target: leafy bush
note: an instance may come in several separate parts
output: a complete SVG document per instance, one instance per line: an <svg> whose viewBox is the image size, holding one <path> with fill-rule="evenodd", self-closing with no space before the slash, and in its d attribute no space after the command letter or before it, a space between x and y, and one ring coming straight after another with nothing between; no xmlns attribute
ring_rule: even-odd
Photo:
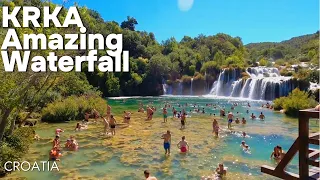
<svg viewBox="0 0 320 180"><path fill-rule="evenodd" d="M281 110L283 108L285 100L286 100L286 97L282 97L278 98L273 101L275 111L276 110Z"/></svg>
<svg viewBox="0 0 320 180"><path fill-rule="evenodd" d="M280 75L285 76L292 76L293 74L293 72L291 71L286 70L288 69L284 69L280 70Z"/></svg>
<svg viewBox="0 0 320 180"><path fill-rule="evenodd" d="M9 136L7 131L4 136L2 143L0 145L0 165L1 163L0 170L0 177L5 175L7 173L6 172L2 165L6 162L9 161L19 161L22 156L26 155L30 145L32 144L35 133L32 127L22 127L24 128L19 128L14 131L13 130L13 134Z"/></svg>
<svg viewBox="0 0 320 180"><path fill-rule="evenodd" d="M200 80L205 80L205 78L202 74L198 73L198 74L194 76L194 79L195 81Z"/></svg>
<svg viewBox="0 0 320 180"><path fill-rule="evenodd" d="M200 71L202 72L200 73L206 73L204 72L211 73L215 72L218 68L218 66L216 62L214 61L207 61L209 62L205 62L202 67Z"/></svg>
<svg viewBox="0 0 320 180"><path fill-rule="evenodd" d="M62 122L82 119L84 116L85 112L90 112L94 109L96 109L100 114L104 114L105 113L106 105L106 101L100 97L98 96L79 96L81 97L73 96L69 96L69 97L65 99L62 101L56 101L47 105L42 111L42 121L51 122Z"/></svg>
<svg viewBox="0 0 320 180"><path fill-rule="evenodd" d="M261 66L265 66L269 63L268 62L266 59L262 58L261 60L260 58L259 65Z"/></svg>
<svg viewBox="0 0 320 180"><path fill-rule="evenodd" d="M274 100L274 108L277 110L281 109L285 109L285 113L290 116L298 116L299 109L300 110L314 107L318 104L317 103L314 99L314 97L309 97L308 93L300 90L297 88L296 88L286 97L281 97Z"/></svg>
<svg viewBox="0 0 320 180"><path fill-rule="evenodd" d="M192 78L192 77L185 75L183 77L182 75L181 81L185 83L190 83Z"/></svg>
<svg viewBox="0 0 320 180"><path fill-rule="evenodd" d="M194 75L194 74L196 71L196 66L195 65L191 65L188 70L188 75Z"/></svg>

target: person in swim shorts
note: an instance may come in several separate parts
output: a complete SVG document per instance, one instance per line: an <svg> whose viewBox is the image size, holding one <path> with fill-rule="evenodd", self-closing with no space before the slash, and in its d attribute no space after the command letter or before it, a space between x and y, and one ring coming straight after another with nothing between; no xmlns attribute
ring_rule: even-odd
<svg viewBox="0 0 320 180"><path fill-rule="evenodd" d="M131 116L131 112L127 111L124 111L124 123L130 123Z"/></svg>
<svg viewBox="0 0 320 180"><path fill-rule="evenodd" d="M187 141L185 141L185 136L183 136L181 141L177 144L177 146L180 150L181 153L187 153L185 152L189 151L189 145Z"/></svg>
<svg viewBox="0 0 320 180"><path fill-rule="evenodd" d="M114 135L115 135L116 121L114 117L112 116L114 115L110 115L110 118L109 122L111 130L111 134Z"/></svg>
<svg viewBox="0 0 320 180"><path fill-rule="evenodd" d="M170 151L171 139L171 134L169 130L168 130L166 134L163 134L161 138L164 139L164 144L165 154L168 155L166 154L170 155Z"/></svg>
<svg viewBox="0 0 320 180"><path fill-rule="evenodd" d="M167 122L167 113L168 113L166 108L163 108L163 114L164 122Z"/></svg>

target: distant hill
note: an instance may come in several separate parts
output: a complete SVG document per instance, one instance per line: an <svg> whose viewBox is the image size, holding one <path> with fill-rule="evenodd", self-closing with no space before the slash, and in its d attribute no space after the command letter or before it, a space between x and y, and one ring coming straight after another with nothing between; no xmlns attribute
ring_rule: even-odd
<svg viewBox="0 0 320 180"><path fill-rule="evenodd" d="M318 61L319 55L319 31L313 34L309 34L291 38L291 39L280 42L271 42L251 43L244 46L248 49L250 55L250 59L258 61L259 59L264 58L271 60L285 59L286 60L295 60L302 61L306 62L311 61L315 63Z"/></svg>

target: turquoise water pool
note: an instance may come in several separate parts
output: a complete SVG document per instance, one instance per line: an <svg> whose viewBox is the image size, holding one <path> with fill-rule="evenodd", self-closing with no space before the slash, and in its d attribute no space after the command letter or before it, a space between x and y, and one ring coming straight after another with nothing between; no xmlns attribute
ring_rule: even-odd
<svg viewBox="0 0 320 180"><path fill-rule="evenodd" d="M143 170L148 169L159 179L199 179L204 175L211 175L218 163L222 162L228 169L227 179L274 179L276 178L260 173L260 165L266 165L275 166L275 162L269 158L274 146L281 145L286 152L298 135L298 120L287 117L283 114L261 107L261 105L267 102L229 99L216 99L212 97L167 97L116 98L107 100L112 107L112 111L118 122L122 121L122 111L129 110L133 112L130 127L118 128L116 137L105 137L102 133L102 123L90 124L88 130L74 133L75 122L59 124L47 124L43 123L36 127L36 131L42 139L34 143L30 150L30 155L26 156L24 160L35 161L47 160L55 128L61 128L66 129L61 138L63 143L70 135L74 135L81 146L77 152L64 151L61 160L58 164L60 172L23 172L13 173L6 178L24 177L28 179L75 179L79 178L90 179L143 179ZM247 125L233 124L232 132L228 131L226 118L218 120L220 127L225 130L220 133L220 138L215 138L212 133L212 118L219 118L219 108L205 106L212 103L231 112L232 103L238 104L232 112L241 119L244 116L247 120ZM169 103L179 111L184 108L188 114L186 129L180 130L180 120L169 117L167 123L162 123L162 108L165 103ZM146 105L154 106L158 109L152 121L145 122L146 114L137 113L140 102ZM170 156L165 156L161 136L168 129L172 132L172 152ZM185 155L180 154L175 146L184 134L190 145L190 152ZM245 153L239 145L243 139L250 146L251 154ZM262 112L266 117L265 121L252 120L248 117L253 113L257 116ZM297 157L296 157L286 169L297 173ZM205 114L193 112L194 105L200 109L204 108ZM245 138L239 135L244 131L250 136ZM311 122L312 129L319 127L315 122ZM252 107L246 107L249 101ZM189 104L184 107L178 105L184 105ZM171 110L168 115L172 115ZM245 112L249 109L249 114Z"/></svg>

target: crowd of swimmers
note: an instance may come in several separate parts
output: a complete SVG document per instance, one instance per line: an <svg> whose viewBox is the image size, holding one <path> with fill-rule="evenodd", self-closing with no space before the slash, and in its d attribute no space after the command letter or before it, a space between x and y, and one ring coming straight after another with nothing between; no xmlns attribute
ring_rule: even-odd
<svg viewBox="0 0 320 180"><path fill-rule="evenodd" d="M88 129L88 125L86 124L89 120L90 115L94 117L95 120L102 118L104 125L104 134L106 135L111 134L112 136L116 135L116 131L117 121L111 113L111 106L107 104L107 112L106 117L100 116L99 112L95 110L90 113L85 113L85 118L82 124L77 123L75 129L77 131ZM223 117L227 116L228 129L232 129L232 125L233 121L237 124L246 124L247 120L243 117L241 119L239 111L234 116L233 112L229 111L226 116L226 111L224 107L220 107L219 104L206 104L206 107L216 109L220 108L220 116ZM186 128L186 120L187 114L184 108L180 112L167 102L164 106L162 109L163 119L164 124L168 121L168 109L170 108L172 111L172 117L180 119L181 123L181 129ZM61 129L56 129L55 134L55 138L53 141L53 145L49 155L51 160L55 161L59 161L59 159L62 155L60 141L60 136L64 131ZM163 145L166 155L170 155L171 145L171 134L170 130L166 130L168 131L160 137L163 139ZM153 106L146 106L146 111L144 108L141 102L139 107L138 112L142 113L146 112L146 120L152 120L153 116L157 109ZM177 147L181 153L186 153L190 151L190 147L187 141L185 136L182 136L181 139L177 145ZM67 150L74 151L78 150L79 145L72 135L66 142L64 148ZM227 174L227 168L221 163L219 163L215 171L215 178L220 179ZM284 155L284 152L280 146L276 146L270 157L278 161L281 160ZM219 131L223 130L219 126L217 119L213 118L212 127L212 133L217 137L219 137ZM131 119L131 111L123 111L123 123L130 123ZM205 114L205 108L200 109L199 105L195 104L191 104L190 106L194 108L194 113L200 113ZM250 148L248 144L243 140L240 145L244 152L250 153ZM150 175L150 173L147 169L144 173L147 180L156 180L156 178ZM265 115L261 112L259 116L259 120L265 120ZM231 111L233 111L238 104L233 102L231 105ZM177 107L186 107L189 105L187 103L183 104L178 104ZM269 109L273 106L267 103L261 107L265 107ZM252 120L257 119L253 112L250 116ZM245 132L241 132L243 137L248 137ZM247 107L249 108L252 106L248 102ZM246 113L249 114L249 110L246 110ZM203 180L208 178L202 177ZM214 117L217 115L213 114ZM212 114L210 112L210 117Z"/></svg>

